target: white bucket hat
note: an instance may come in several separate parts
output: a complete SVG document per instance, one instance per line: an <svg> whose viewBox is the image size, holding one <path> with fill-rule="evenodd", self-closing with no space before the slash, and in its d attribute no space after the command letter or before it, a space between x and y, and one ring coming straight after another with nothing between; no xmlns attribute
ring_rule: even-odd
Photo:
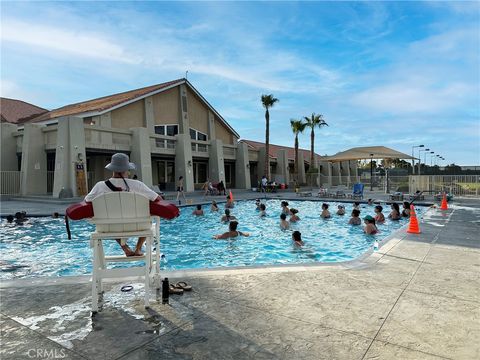
<svg viewBox="0 0 480 360"><path fill-rule="evenodd" d="M129 162L129 159L128 155L121 153L114 153L116 154L112 155L111 161L107 166L106 164L105 168L114 172L124 172L130 170L135 170L136 168L134 163Z"/></svg>

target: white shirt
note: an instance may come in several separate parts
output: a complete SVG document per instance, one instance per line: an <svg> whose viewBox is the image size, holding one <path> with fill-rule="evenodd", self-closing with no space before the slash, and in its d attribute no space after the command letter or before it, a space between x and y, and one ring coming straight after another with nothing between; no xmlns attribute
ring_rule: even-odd
<svg viewBox="0 0 480 360"><path fill-rule="evenodd" d="M265 186L267 185L267 178L262 178L261 181L262 185Z"/></svg>
<svg viewBox="0 0 480 360"><path fill-rule="evenodd" d="M154 201L159 195L149 188L142 182L138 180L129 179L125 179L130 189L130 192L137 193L143 195L149 199L150 201ZM99 181L101 182L96 183L90 192L86 195L85 200L87 202L91 202L97 197L105 193L113 192L107 185L106 185L104 181ZM124 191L128 190L123 179L119 178L109 178L110 182L115 186L120 188Z"/></svg>

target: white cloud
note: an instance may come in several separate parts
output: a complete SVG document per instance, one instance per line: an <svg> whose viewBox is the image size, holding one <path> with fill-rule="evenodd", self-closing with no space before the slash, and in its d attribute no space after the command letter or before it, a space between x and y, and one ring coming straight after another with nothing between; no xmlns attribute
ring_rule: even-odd
<svg viewBox="0 0 480 360"><path fill-rule="evenodd" d="M85 57L127 63L138 63L139 58L131 55L121 46L110 41L103 35L86 32L80 29L76 31L64 29L64 28L45 25L34 24L27 22L11 19L2 19L2 30L0 36L2 42L6 41L23 44L74 55L79 55Z"/></svg>

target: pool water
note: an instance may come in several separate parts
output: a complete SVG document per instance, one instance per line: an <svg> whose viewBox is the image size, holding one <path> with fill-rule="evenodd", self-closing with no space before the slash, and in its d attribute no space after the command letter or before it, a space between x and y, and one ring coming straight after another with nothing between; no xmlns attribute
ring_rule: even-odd
<svg viewBox="0 0 480 360"><path fill-rule="evenodd" d="M224 211L223 203L218 212L211 212L209 206L204 206L205 215L198 217L191 215L194 207L182 207L180 216L174 220L161 222L161 251L165 256L166 261L162 262L161 268L171 270L180 269L289 264L320 262L332 263L352 260L357 258L373 247L374 240L380 241L407 223L406 219L395 221L386 220L385 224L378 225L380 232L376 235L365 235L362 226L348 225L353 204L346 204L346 216L335 215L338 203L330 202L331 219L320 219L321 203L313 201L289 201L291 207L298 208L301 221L292 224L290 230L281 230L279 225L281 209L280 200L265 200L268 217L260 218L253 201L239 201L231 212L239 221L238 230L251 233L250 237L239 237L228 240L216 240L212 238L215 234L220 234L228 230L228 224L220 223L220 218ZM73 240L68 240L63 219L41 218L32 218L23 225L8 224L4 218L0 227L1 279L9 279L29 277L79 275L91 273L91 250L89 244L89 236L94 227L86 221L69 221ZM305 243L305 247L297 248L292 245L291 234L295 230L299 230ZM105 250L107 254L118 254L123 252L115 241L106 241ZM361 204L361 217L374 214L374 206ZM385 217L389 214L390 207L383 204ZM425 209L417 207L417 216L421 216ZM130 247L134 247L136 239L129 240ZM122 264L118 266L129 266L129 264Z"/></svg>

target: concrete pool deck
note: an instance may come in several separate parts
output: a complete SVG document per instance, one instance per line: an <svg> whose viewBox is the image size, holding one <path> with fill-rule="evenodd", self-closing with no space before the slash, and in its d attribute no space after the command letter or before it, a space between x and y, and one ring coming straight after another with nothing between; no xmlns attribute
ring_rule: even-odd
<svg viewBox="0 0 480 360"><path fill-rule="evenodd" d="M55 211L60 214L64 214L67 207L73 203L77 203L83 200L82 198L64 199L57 199L46 196L29 196L25 197L12 197L4 199L0 201L0 216L14 215L17 211L26 211L29 216L51 216ZM312 190L312 196L303 197L292 191L286 190L282 190L276 193L265 193L253 192L248 190L232 189L235 200L250 200L258 198L282 199L308 200L329 202L342 201L355 201L347 198L323 198L316 196L317 189ZM220 202L225 202L225 196L213 196L203 197L203 191L195 191L186 195L188 205L182 200L182 206L209 203L213 200ZM379 191L372 191L364 190L364 200L354 200L366 202L366 199L372 198L378 201L387 202L389 195ZM431 204L435 202L432 195L426 195L424 201L416 201L415 203ZM167 200L176 204L176 192L166 192ZM311 190L306 188L302 190Z"/></svg>
<svg viewBox="0 0 480 360"><path fill-rule="evenodd" d="M403 229L378 251L358 261L341 265L308 266L170 273L171 280L182 279L193 285L195 291L179 296L171 296L169 306L154 302L150 309L143 309L141 285L133 281L110 284L104 297L104 308L95 317L90 317L90 287L87 276L57 281L29 280L6 281L1 283L1 359L47 358L46 353L69 359L347 359L480 359L480 200L460 199L455 202L448 211L432 210L421 224L422 235L407 234ZM135 289L129 293L120 292L120 286L133 283Z"/></svg>

